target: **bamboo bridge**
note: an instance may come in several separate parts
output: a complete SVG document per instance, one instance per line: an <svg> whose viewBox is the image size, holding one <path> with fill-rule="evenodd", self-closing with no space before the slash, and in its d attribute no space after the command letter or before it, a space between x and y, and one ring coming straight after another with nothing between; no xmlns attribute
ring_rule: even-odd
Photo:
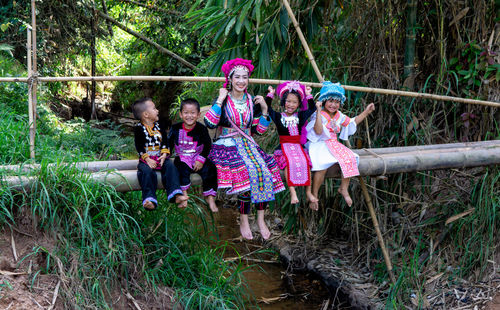
<svg viewBox="0 0 500 310"><path fill-rule="evenodd" d="M500 164L500 140L478 142L459 143L419 146L360 149L352 150L360 156L359 169L361 176L375 176L398 173L431 170L459 168L467 168L481 166L496 165ZM92 180L108 183L120 192L141 190L137 177L137 160L116 160L114 161L103 161L70 163L66 165L88 172ZM2 179L4 185L19 190L29 191L38 178L34 176L21 176L28 172L35 171L40 168L39 164L11 165L0 166L0 170L4 175ZM339 177L338 167L334 165L327 173L327 177ZM195 173L192 178L193 185L201 185L201 178ZM159 173L158 174L158 188L163 188ZM13 173L19 174L15 176L8 176Z"/></svg>

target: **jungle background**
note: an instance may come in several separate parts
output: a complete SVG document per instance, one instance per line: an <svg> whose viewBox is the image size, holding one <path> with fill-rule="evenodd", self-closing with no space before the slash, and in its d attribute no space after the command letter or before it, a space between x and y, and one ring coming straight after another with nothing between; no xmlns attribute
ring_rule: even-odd
<svg viewBox="0 0 500 310"><path fill-rule="evenodd" d="M257 308L261 306L248 292L244 273L249 267L240 260L223 260L221 254L232 246L206 235L214 230L212 217L208 214L202 200L193 195L188 210L177 210L162 196L158 213L145 213L139 208L140 192L118 193L108 186L91 181L86 174L62 164L68 162L135 158L129 107L135 98L150 96L158 104L163 119L175 121L180 98L195 97L206 106L218 92L219 83L139 82L114 82L90 83L56 83L39 85L36 161L41 164L36 185L30 193L20 193L4 185L0 189L0 219L4 236L0 245L0 305L7 307L31 308L34 297L26 296L23 304L13 296L20 289L45 298L47 304L39 307L95 309L136 307L155 308L218 309ZM322 208L317 214L289 205L287 194L280 195L269 211L282 221L277 230L311 254L332 240L347 242L353 260L332 263L353 265L368 274L368 281L379 289L370 297L380 307L399 309L440 309L486 307L500 286L499 267L500 172L498 166L406 173L367 179L398 282L391 284L358 183L353 180L350 191L356 203L349 209L336 194L337 181L328 179L321 193ZM281 1L255 0L174 1L144 0L37 0L38 71L41 76L134 75L178 75L221 76L221 63L236 56L252 59L256 69L251 77L318 81ZM324 77L342 84L415 91L500 102L500 2L460 0L318 1L291 1L291 5ZM351 141L358 148L420 145L500 139L499 109L455 103L348 92L345 114L357 115L368 102L375 102L377 108ZM0 83L0 164L29 164L27 85L23 83ZM26 76L26 28L31 22L30 1L1 0L0 12L0 76ZM278 140L272 128L259 142L270 152ZM14 237L26 247L15 261L9 259ZM251 93L265 95L266 86L251 86ZM453 216L471 210L468 214L450 223L445 222ZM54 287L59 298L51 306ZM144 37L157 43L162 49L145 42ZM277 252L267 248L266 255L277 256ZM337 305L323 303L324 309Z"/></svg>

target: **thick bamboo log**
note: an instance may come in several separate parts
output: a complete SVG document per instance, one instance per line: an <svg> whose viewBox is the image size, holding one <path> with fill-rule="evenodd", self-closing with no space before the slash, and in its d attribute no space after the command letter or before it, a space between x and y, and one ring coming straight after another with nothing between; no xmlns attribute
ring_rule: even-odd
<svg viewBox="0 0 500 310"><path fill-rule="evenodd" d="M102 182L110 185L115 188L119 192L124 192L141 190L137 176L137 170L118 170L120 171L100 172L95 172L90 174L91 179L97 182ZM2 179L4 185L18 191L31 191L37 180L37 177L33 176L7 176ZM202 181L198 174L193 174L191 177L191 181L193 185L201 185ZM158 189L164 189L159 172L157 173Z"/></svg>
<svg viewBox="0 0 500 310"><path fill-rule="evenodd" d="M77 77L38 77L36 81L43 82L73 82L94 81L98 82L109 81L168 81L191 82L226 82L223 77L186 76L93 76L81 76ZM488 106L500 108L500 103L498 102L439 95L395 90L357 86L343 85L346 90L387 95L399 96L433 100L442 101L449 101L453 102ZM248 81L252 84L269 84L276 85L284 82L287 80L263 79L254 79L252 78ZM24 77L0 77L0 82L28 82L28 78ZM301 81L304 85L317 88L322 88L322 83L307 82Z"/></svg>
<svg viewBox="0 0 500 310"><path fill-rule="evenodd" d="M355 152L364 151L360 158L359 170L362 176L372 176L384 174L456 168L465 168L492 165L500 165L500 141L496 140L496 145L487 142L487 147L478 147L482 142L473 143L475 147L453 148L444 148L439 150L415 151L384 154L377 156L367 153L363 150L354 150ZM74 167L91 172L94 179L109 182L120 191L135 190L140 190L136 174L137 160L121 160L117 161L85 162L69 164ZM9 187L27 183L20 188L29 187L32 177L5 176L3 179ZM33 169L39 169L40 165L27 165L21 166L11 165L9 166L0 166L0 171L28 172ZM326 177L339 177L338 167L331 167L327 173ZM193 184L200 185L201 181L197 175L192 178ZM121 174L123 178L117 178ZM105 170L115 170L106 172Z"/></svg>
<svg viewBox="0 0 500 310"><path fill-rule="evenodd" d="M429 170L467 167L471 167L500 164L500 140L478 142L445 144L421 146L396 147L390 148L356 149L352 150L360 156L360 161L359 170L362 176L368 176L381 175L386 167L386 174L417 171L418 170ZM113 161L100 161L69 163L70 166L91 172L96 172L108 170L136 170L138 160L115 160ZM0 171L27 172L41 168L39 164L27 164L25 165L8 165L0 166ZM331 177L339 176L334 172L338 169L331 168L327 175ZM58 164L49 164L50 167Z"/></svg>

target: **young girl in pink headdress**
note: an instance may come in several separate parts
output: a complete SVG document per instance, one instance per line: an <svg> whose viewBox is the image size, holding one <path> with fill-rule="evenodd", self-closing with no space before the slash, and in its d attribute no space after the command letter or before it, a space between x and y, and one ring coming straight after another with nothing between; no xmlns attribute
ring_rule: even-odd
<svg viewBox="0 0 500 310"><path fill-rule="evenodd" d="M268 106L269 114L276 126L280 140L280 146L275 150L274 155L280 169L284 169L291 196L291 204L297 204L299 201L295 187L298 186L306 186L306 195L309 202L317 203L317 198L311 193L311 175L310 168L311 164L309 156L307 152L301 145L306 143L305 135L301 135L307 120L315 112L315 104L312 96L310 87L306 87L297 81L288 81L279 85L275 91L273 87L269 86L266 98L266 102ZM278 93L284 112L279 113L273 110L271 104L276 92Z"/></svg>
<svg viewBox="0 0 500 310"><path fill-rule="evenodd" d="M307 126L308 147L314 173L313 182L313 193L317 198L320 187L324 180L327 169L337 163L340 167L342 176L341 183L338 192L342 195L348 206L352 206L352 200L348 192L348 186L351 177L359 175L358 166L359 156L337 140L337 136L343 140L347 140L349 136L355 133L357 129L357 125L361 122L371 113L376 109L373 103L369 104L362 113L353 118L350 118L338 110L346 99L344 88L338 83L333 83L326 81L320 91L320 95L316 105L317 111L313 115ZM317 203L311 203L311 208L317 208Z"/></svg>
<svg viewBox="0 0 500 310"><path fill-rule="evenodd" d="M284 188L277 164L273 157L265 153L255 142L251 135L255 133L262 134L267 130L270 122L267 106L262 96L252 97L247 91L250 75L254 68L250 60L236 58L225 63L221 68L227 80L223 87L219 91L219 95L205 116L205 122L208 128L219 128L219 137L213 144L209 156L217 168L218 188L228 188L227 194L238 194L240 214L240 231L243 238L248 239L253 239L248 220L251 202L257 206L257 221L262 237L267 240L270 236L270 232L264 220L264 213L268 202L275 199L274 194L285 189Z"/></svg>

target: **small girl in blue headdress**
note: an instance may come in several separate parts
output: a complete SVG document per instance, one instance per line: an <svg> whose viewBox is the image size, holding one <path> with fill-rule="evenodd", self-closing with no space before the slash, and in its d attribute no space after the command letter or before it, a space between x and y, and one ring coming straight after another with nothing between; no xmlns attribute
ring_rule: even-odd
<svg viewBox="0 0 500 310"><path fill-rule="evenodd" d="M338 110L343 104L346 98L344 88L338 83L333 83L326 81L320 91L319 101L316 104L316 110L307 126L308 149L312 164L312 171L314 171L312 191L314 196L318 197L319 189L324 180L327 169L337 163L340 167L342 176L341 183L338 192L342 195L348 206L352 206L352 200L348 192L348 186L351 177L359 175L358 166L360 157L337 140L337 134L341 140L347 140L349 136L355 133L357 128L357 124L361 122L371 113L375 110L374 104L370 103L363 112L351 119ZM310 202L312 210L317 208L317 204Z"/></svg>

